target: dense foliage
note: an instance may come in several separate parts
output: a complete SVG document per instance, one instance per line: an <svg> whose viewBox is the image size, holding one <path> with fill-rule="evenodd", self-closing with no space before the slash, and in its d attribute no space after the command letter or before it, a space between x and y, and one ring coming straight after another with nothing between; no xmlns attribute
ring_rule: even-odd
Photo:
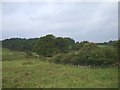
<svg viewBox="0 0 120 90"><path fill-rule="evenodd" d="M46 56L50 57L48 56L52 56L59 53L63 53L61 52L65 53L69 52L71 49L71 48L75 42L73 42L75 41L70 38L54 37L56 36L51 35L47 35L45 36L40 38L36 45L34 46L33 51L40 55Z"/></svg>
<svg viewBox="0 0 120 90"><path fill-rule="evenodd" d="M11 50L23 51L27 52L25 51L32 51L34 45L37 43L38 39L39 38L28 39L22 38L24 39L20 38L12 38L10 39L6 39L2 41L2 46Z"/></svg>
<svg viewBox="0 0 120 90"><path fill-rule="evenodd" d="M108 46L110 47L98 47L96 44L92 43L87 43L89 44L85 44L84 47L82 47L79 51L75 52L72 52L68 54L59 54L54 57L53 58L54 62L57 63L68 64L81 65L85 65L100 66L107 66L112 64L116 62L117 62L117 50L115 48Z"/></svg>
<svg viewBox="0 0 120 90"><path fill-rule="evenodd" d="M118 41L112 41L101 43L93 43L86 41L78 42L74 43L76 42L72 39L67 37L55 37L54 35L50 34L39 38L26 39L16 38L6 39L2 41L3 47L13 50L21 51L26 52L27 57L31 56L33 52L39 55L40 56L48 57L52 57L51 62L59 63L64 64L82 65L103 66L105 66L112 65L117 62L118 57L117 56L118 51L120 51L118 47L119 45Z"/></svg>

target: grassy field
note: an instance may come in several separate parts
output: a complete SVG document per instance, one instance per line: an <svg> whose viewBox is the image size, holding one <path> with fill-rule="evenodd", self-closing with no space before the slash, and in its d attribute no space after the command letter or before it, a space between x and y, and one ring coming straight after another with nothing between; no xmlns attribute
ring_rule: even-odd
<svg viewBox="0 0 120 90"><path fill-rule="evenodd" d="M58 64L50 63L46 61L35 59L29 59L25 58L25 54L21 52L16 52L5 49L3 49L3 57L4 61L2 63L3 69L3 73L2 87L5 88L117 88L118 86L118 69L114 67L104 68L96 68L90 67L92 68L86 67L81 67L83 66L78 67L69 65L62 65Z"/></svg>
<svg viewBox="0 0 120 90"><path fill-rule="evenodd" d="M23 60L25 57L25 53L21 52L20 52L9 50L5 48L3 48L2 51L2 60L5 61L9 61L13 60L11 61L16 60L20 60L18 59Z"/></svg>

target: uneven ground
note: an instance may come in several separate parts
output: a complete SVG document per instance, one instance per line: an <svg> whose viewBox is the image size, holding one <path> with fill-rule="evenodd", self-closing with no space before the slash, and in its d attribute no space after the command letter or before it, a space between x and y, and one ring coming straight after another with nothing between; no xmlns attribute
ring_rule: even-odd
<svg viewBox="0 0 120 90"><path fill-rule="evenodd" d="M25 58L25 54L21 52L16 52L5 49L3 49L3 59L2 66L3 74L2 72L3 78L3 88L16 88L20 87L27 88L52 88L50 87L57 88L117 88L118 86L118 69L114 67L104 68L95 68L83 67L79 67L68 65L62 65L58 64L50 63L46 61L34 59L33 58L29 59Z"/></svg>

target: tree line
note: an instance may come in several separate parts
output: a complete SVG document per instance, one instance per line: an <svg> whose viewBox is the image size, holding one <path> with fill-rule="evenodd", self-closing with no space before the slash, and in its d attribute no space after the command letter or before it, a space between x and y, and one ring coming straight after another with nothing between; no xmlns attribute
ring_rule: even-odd
<svg viewBox="0 0 120 90"><path fill-rule="evenodd" d="M22 38L16 38L6 39L2 41L2 46L9 49L14 50L26 52L27 54L31 55L32 51L40 56L48 57L52 57L51 61L50 62L65 64L83 65L90 65L94 66L111 65L114 63L118 62L118 54L117 56L118 50L118 41L112 41L101 43L94 43L87 41L77 42L76 43L74 39L67 37L57 37L51 34L48 34L48 35L38 38L32 38L28 39Z"/></svg>

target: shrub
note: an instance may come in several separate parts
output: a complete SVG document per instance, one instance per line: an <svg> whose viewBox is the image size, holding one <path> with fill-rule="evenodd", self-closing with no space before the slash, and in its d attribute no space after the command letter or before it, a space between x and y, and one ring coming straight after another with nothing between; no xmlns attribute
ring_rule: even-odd
<svg viewBox="0 0 120 90"><path fill-rule="evenodd" d="M60 63L62 61L60 61L63 56L62 54L58 54L51 59L54 63Z"/></svg>
<svg viewBox="0 0 120 90"><path fill-rule="evenodd" d="M80 65L84 65L99 66L106 66L111 65L117 61L117 50L115 48L111 47L97 47L96 45L92 44L91 43L89 47L89 45L85 45L81 50L74 52L66 54L58 54L58 55L54 57L53 62L57 63L66 64Z"/></svg>
<svg viewBox="0 0 120 90"><path fill-rule="evenodd" d="M109 47L97 47L93 49L92 48L89 52L85 47L85 49L81 49L81 52L80 50L78 57L79 55L79 64L88 65L103 66L107 65L111 65L111 64L116 62L117 58L117 50L116 52L115 48Z"/></svg>

